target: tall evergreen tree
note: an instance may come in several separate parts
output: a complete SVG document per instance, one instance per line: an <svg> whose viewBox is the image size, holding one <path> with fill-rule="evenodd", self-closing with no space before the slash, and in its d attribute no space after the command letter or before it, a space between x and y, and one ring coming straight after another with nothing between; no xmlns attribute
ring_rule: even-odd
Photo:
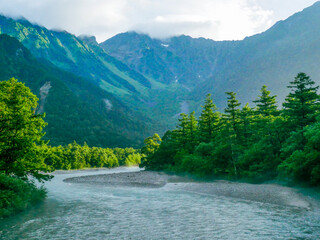
<svg viewBox="0 0 320 240"><path fill-rule="evenodd" d="M200 141L205 142L209 142L213 140L214 134L217 129L219 122L219 120L220 116L218 112L216 112L216 107L212 100L211 95L212 94L208 94L206 98L204 106L202 106L203 109L201 114L199 118L199 133Z"/></svg>
<svg viewBox="0 0 320 240"><path fill-rule="evenodd" d="M316 113L319 109L319 96L317 93L318 86L316 87L314 86L315 82L311 80L309 76L304 73L299 73L295 78L290 84L287 88L293 89L286 98L286 100L283 105L284 109L284 114L289 120L294 129L301 129L311 123L315 122L316 118Z"/></svg>
<svg viewBox="0 0 320 240"><path fill-rule="evenodd" d="M238 150L238 146L237 142L239 139L239 123L240 119L239 118L239 114L240 112L238 108L241 104L236 98L236 93L232 92L225 92L228 96L228 102L224 117L226 122L226 126L228 130L229 135L228 133L229 142L231 150L231 155L232 159L231 159L234 171L234 175L237 176L237 164Z"/></svg>
<svg viewBox="0 0 320 240"><path fill-rule="evenodd" d="M189 149L189 151L192 151L197 142L197 134L198 124L197 120L195 116L195 112L193 110L193 112L189 114L187 125L187 141Z"/></svg>
<svg viewBox="0 0 320 240"><path fill-rule="evenodd" d="M175 137L177 141L182 146L180 147L184 147L187 144L188 140L188 115L184 113L182 113L181 112L180 117L178 120L179 124L178 122L177 128L174 132Z"/></svg>
<svg viewBox="0 0 320 240"><path fill-rule="evenodd" d="M241 104L236 98L236 93L232 92L226 92L226 93L228 96L227 100L228 98L227 109L226 107L225 112L226 113L224 116L226 121L231 125L232 129L235 133L236 135L237 131L237 126L239 122L239 114L240 112L238 108Z"/></svg>
<svg viewBox="0 0 320 240"><path fill-rule="evenodd" d="M252 127L253 119L254 115L252 109L250 108L248 102L241 110L239 116L239 136L241 144L245 147L247 147L252 134Z"/></svg>
<svg viewBox="0 0 320 240"><path fill-rule="evenodd" d="M252 102L256 103L257 109L257 113L262 115L265 116L275 115L277 111L277 107L276 96L270 96L271 91L268 91L266 85L263 85L263 86L260 91L261 91L261 96L260 94L259 98Z"/></svg>

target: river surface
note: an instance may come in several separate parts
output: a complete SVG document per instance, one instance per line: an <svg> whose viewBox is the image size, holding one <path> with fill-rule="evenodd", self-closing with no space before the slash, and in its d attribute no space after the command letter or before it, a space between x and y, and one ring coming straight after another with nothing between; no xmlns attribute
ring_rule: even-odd
<svg viewBox="0 0 320 240"><path fill-rule="evenodd" d="M163 187L155 189L145 188L98 186L82 184L66 183L62 179L76 176L134 171L139 171L139 168L120 168L116 169L93 171L74 171L56 174L54 179L46 184L48 191L48 197L43 203L16 216L0 221L0 239L8 240L19 239L31 240L35 239L44 240L59 239L63 240L82 239L88 240L111 239L135 239L139 240L148 239L244 239L248 240L259 239L320 239L320 211L318 207L313 207L309 210L255 202L219 196L198 194L175 190L174 183L170 183Z"/></svg>

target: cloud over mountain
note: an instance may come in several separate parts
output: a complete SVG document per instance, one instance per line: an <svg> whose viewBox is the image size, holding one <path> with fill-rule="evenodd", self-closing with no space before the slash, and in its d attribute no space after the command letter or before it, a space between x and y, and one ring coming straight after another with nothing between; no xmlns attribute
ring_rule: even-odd
<svg viewBox="0 0 320 240"><path fill-rule="evenodd" d="M49 28L64 29L77 35L84 34L89 34L97 36L98 41L102 41L118 33L133 30L146 33L153 37L162 38L169 37L174 35L185 34L195 37L204 37L219 40L241 39L249 35L266 30L271 25L277 20L282 17L281 13L290 14L294 13L289 11L297 11L312 4L315 0L283 0L280 5L272 0L200 0L196 1L192 0L139 0L135 1L127 0L50 0L33 1L21 0L0 0L0 8L2 14L13 16L23 16L32 21Z"/></svg>

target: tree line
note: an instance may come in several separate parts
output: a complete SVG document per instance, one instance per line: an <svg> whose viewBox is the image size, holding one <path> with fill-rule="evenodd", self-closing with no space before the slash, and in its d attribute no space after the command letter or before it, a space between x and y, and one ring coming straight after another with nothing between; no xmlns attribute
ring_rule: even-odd
<svg viewBox="0 0 320 240"><path fill-rule="evenodd" d="M103 168L101 167L109 168L122 166L126 166L139 165L141 161L141 156L139 150L131 148L118 148L110 149L112 148L89 147L85 142L84 145L80 145L75 142L71 143L66 146L60 146L54 147L46 145L42 145L40 149L46 157L44 161L46 164L54 169L61 169L68 170L73 169L96 168Z"/></svg>
<svg viewBox="0 0 320 240"><path fill-rule="evenodd" d="M35 180L42 182L52 179L51 171L58 169L63 169L67 170L94 167L110 167L137 165L140 163L141 157L140 150L129 148L122 149L117 147L113 149L109 148L89 147L86 143L82 146L74 142L65 146L58 146L54 147L50 146L48 141L41 140L44 135L43 130L47 124L44 120L45 114L36 114L38 103L38 98L22 83L13 78L12 79L0 82L0 218L4 216L8 216L46 198L46 190L42 187L37 187Z"/></svg>
<svg viewBox="0 0 320 240"><path fill-rule="evenodd" d="M146 139L142 151L144 155L141 166L151 170L167 170L177 172L186 172L201 176L208 176L252 179L260 181L281 177L285 179L305 182L316 185L320 185L320 128L319 103L320 98L317 92L318 88L308 75L304 73L299 73L287 88L291 89L280 110L275 97L268 91L266 86L261 87L261 93L254 102L255 106L251 108L248 103L241 108L241 103L237 100L235 92L226 92L227 98L227 106L223 113L218 112L209 93L206 98L200 116L196 117L194 112L187 114L181 113L176 129L167 131L161 140L158 134Z"/></svg>

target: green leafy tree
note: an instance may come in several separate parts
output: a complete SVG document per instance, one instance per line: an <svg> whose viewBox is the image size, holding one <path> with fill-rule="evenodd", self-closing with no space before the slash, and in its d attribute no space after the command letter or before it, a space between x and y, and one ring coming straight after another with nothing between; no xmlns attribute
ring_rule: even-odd
<svg viewBox="0 0 320 240"><path fill-rule="evenodd" d="M148 161L156 151L159 147L162 140L158 134L155 134L151 137L149 137L144 140L144 147L141 149L142 157L140 166L145 167L148 165Z"/></svg>
<svg viewBox="0 0 320 240"><path fill-rule="evenodd" d="M0 172L4 173L7 175L13 175L26 180L29 174L39 180L46 180L50 178L50 176L42 173L47 173L50 169L44 162L44 158L40 153L37 144L42 144L41 137L45 134L41 131L46 124L42 118L42 115L35 114L38 99L35 95L31 93L30 89L13 78L9 80L0 82Z"/></svg>

